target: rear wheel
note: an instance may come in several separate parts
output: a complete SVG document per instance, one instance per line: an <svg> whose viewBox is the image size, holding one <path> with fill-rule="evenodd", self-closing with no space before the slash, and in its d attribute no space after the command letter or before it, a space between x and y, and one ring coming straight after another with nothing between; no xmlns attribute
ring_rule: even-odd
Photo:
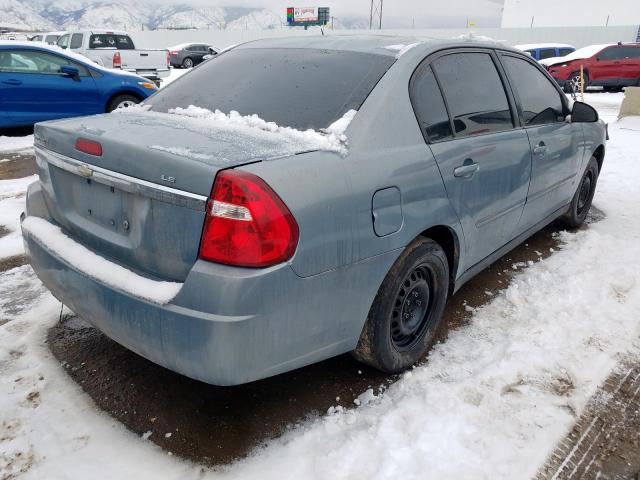
<svg viewBox="0 0 640 480"><path fill-rule="evenodd" d="M183 60L182 65L183 68L192 68L194 65L194 63L192 59L188 57Z"/></svg>
<svg viewBox="0 0 640 480"><path fill-rule="evenodd" d="M371 308L357 347L353 354L359 360L385 372L396 373L406 369L421 359L426 352L440 323L448 294L449 274L448 260L442 248L433 240L421 237L408 246L389 271L378 292Z"/></svg>
<svg viewBox="0 0 640 480"><path fill-rule="evenodd" d="M577 228L583 224L590 209L595 191L599 172L597 160L592 156L583 175L567 212L560 218L560 222L565 226L569 228Z"/></svg>
<svg viewBox="0 0 640 480"><path fill-rule="evenodd" d="M126 94L121 94L123 95L118 95L111 100L107 108L107 112L110 112L116 109L124 108L128 108L137 104L141 101L138 98L132 95Z"/></svg>

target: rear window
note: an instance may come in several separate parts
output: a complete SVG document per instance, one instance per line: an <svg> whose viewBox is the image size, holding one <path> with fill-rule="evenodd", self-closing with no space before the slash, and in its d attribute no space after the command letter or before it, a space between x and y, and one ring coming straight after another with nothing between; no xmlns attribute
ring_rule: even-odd
<svg viewBox="0 0 640 480"><path fill-rule="evenodd" d="M129 49L135 49L134 45L130 37L126 35L110 34L94 34L90 36L89 44L89 48L93 49L106 48L112 48L124 50Z"/></svg>
<svg viewBox="0 0 640 480"><path fill-rule="evenodd" d="M235 49L215 57L160 91L145 102L155 111L167 112L171 108L195 106L227 113L234 110L243 115L256 114L265 120L299 129L318 129L327 127L351 109L358 110L375 85L394 62L394 57L374 54L313 49Z"/></svg>

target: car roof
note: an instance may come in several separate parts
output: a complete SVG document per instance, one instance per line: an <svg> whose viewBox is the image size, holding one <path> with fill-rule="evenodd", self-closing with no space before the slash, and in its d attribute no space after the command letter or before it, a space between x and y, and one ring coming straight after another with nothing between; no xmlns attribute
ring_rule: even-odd
<svg viewBox="0 0 640 480"><path fill-rule="evenodd" d="M479 46L491 48L498 47L523 53L508 46L504 43L485 37L473 35L467 35L446 39L437 39L428 37L373 34L342 34L338 35L321 35L286 37L264 39L247 42L237 46L236 49L264 48L285 49L316 49L333 50L375 54L398 57L413 47L418 47L424 52L450 47Z"/></svg>

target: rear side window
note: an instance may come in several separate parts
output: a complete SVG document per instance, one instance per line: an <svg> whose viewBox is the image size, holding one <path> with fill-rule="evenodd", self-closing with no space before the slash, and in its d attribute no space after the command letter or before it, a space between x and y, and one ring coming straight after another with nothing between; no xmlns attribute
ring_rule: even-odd
<svg viewBox="0 0 640 480"><path fill-rule="evenodd" d="M533 65L524 59L503 55L502 60L510 76L512 85L520 101L525 126L530 126L564 121L564 106L560 94L547 77Z"/></svg>
<svg viewBox="0 0 640 480"><path fill-rule="evenodd" d="M514 127L508 100L501 79L490 55L486 53L455 53L436 59L432 64L441 86L453 120L456 136L466 136L491 133L510 129Z"/></svg>
<svg viewBox="0 0 640 480"><path fill-rule="evenodd" d="M556 57L556 51L553 47L548 49L541 49L539 58L540 60L550 58Z"/></svg>
<svg viewBox="0 0 640 480"><path fill-rule="evenodd" d="M575 50L571 48L561 48L559 51L559 56L562 57L567 55L573 52Z"/></svg>
<svg viewBox="0 0 640 480"><path fill-rule="evenodd" d="M410 88L411 101L422 132L426 140L431 142L443 140L452 137L452 133L451 126L442 95L430 65L426 65L418 69L412 78Z"/></svg>
<svg viewBox="0 0 640 480"><path fill-rule="evenodd" d="M110 34L94 34L90 36L89 44L89 48L93 49L108 48L123 50L133 49L135 48L130 37L126 35Z"/></svg>
<svg viewBox="0 0 640 480"><path fill-rule="evenodd" d="M70 47L72 49L78 49L82 47L83 34L77 33L76 33L71 36Z"/></svg>

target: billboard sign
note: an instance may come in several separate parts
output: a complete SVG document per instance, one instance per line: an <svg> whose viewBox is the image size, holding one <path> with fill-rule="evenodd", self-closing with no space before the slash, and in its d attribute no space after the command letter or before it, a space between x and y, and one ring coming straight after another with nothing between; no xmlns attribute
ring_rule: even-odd
<svg viewBox="0 0 640 480"><path fill-rule="evenodd" d="M329 20L329 8L323 7L289 7L287 10L287 23L291 26L298 26L326 25Z"/></svg>

